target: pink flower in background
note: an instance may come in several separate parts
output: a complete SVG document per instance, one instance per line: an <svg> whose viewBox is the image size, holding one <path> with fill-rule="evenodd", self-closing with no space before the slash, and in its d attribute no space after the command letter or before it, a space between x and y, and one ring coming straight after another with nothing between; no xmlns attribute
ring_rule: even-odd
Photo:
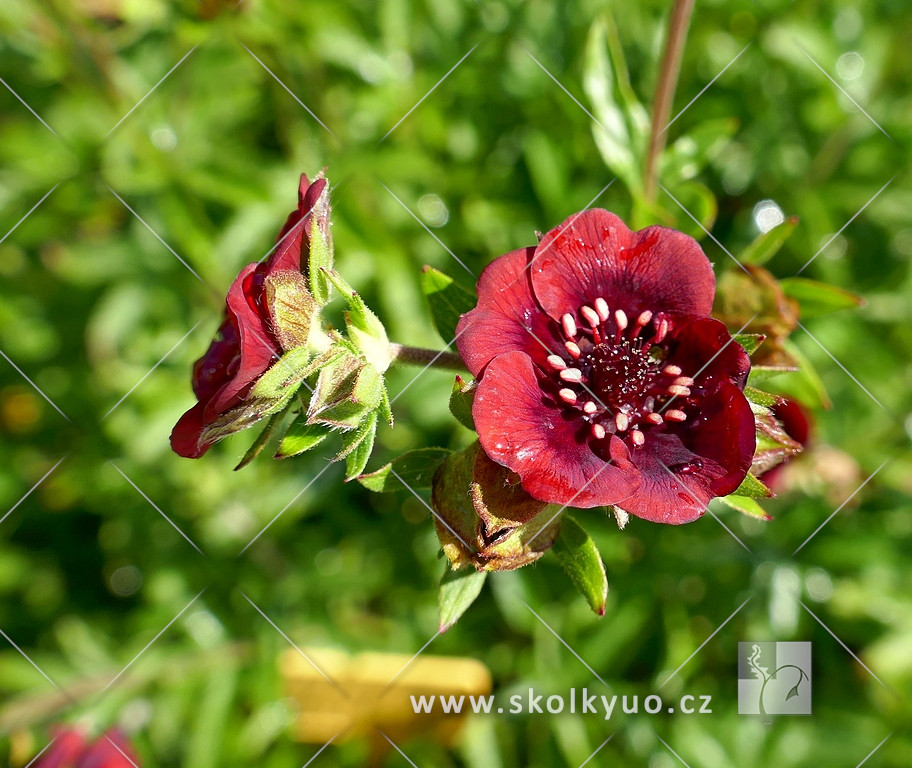
<svg viewBox="0 0 912 768"><path fill-rule="evenodd" d="M133 768L140 765L131 747L123 735L118 730L111 730L100 736L91 744L86 741L82 732L76 729L60 729L50 749L34 764L36 768Z"/></svg>

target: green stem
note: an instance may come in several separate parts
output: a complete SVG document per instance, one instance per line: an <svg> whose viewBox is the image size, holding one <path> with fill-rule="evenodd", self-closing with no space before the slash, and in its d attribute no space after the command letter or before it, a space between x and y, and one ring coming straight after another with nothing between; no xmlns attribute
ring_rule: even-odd
<svg viewBox="0 0 912 768"><path fill-rule="evenodd" d="M650 202L654 201L656 193L658 168L658 160L665 146L665 135L678 78L684 45L695 0L675 0L670 19L665 49L654 101L650 139L644 172L644 188L646 200Z"/></svg>
<svg viewBox="0 0 912 768"><path fill-rule="evenodd" d="M399 364L438 368L446 370L465 371L467 367L459 355L451 352L412 347L390 342L389 347L392 361Z"/></svg>

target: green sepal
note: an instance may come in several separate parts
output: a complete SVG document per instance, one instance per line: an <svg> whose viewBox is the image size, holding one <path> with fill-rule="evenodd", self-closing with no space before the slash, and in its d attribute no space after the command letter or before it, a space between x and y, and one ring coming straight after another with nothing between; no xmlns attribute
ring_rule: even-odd
<svg viewBox="0 0 912 768"><path fill-rule="evenodd" d="M346 483L358 477L364 470L370 458L374 444L378 419L377 412L373 412L364 423L366 427L364 436L346 458Z"/></svg>
<svg viewBox="0 0 912 768"><path fill-rule="evenodd" d="M780 224L761 235L742 251L738 258L741 263L759 265L764 264L775 255L795 230L799 221L798 216L791 216Z"/></svg>
<svg viewBox="0 0 912 768"><path fill-rule="evenodd" d="M332 270L334 257L334 250L329 223L329 186L328 183L311 211L310 240L310 248L308 260L308 269L311 293L318 304L325 305L329 299L330 285L324 270Z"/></svg>
<svg viewBox="0 0 912 768"><path fill-rule="evenodd" d="M763 334L737 334L733 336L734 341L744 348L748 355L751 356L765 340L766 336Z"/></svg>
<svg viewBox="0 0 912 768"><path fill-rule="evenodd" d="M266 445L277 429L281 420L285 412L278 412L271 417L262 431L234 469L236 471L240 470L248 464L262 452Z"/></svg>
<svg viewBox="0 0 912 768"><path fill-rule="evenodd" d="M472 408L477 384L474 380L467 382L457 374L449 400L449 408L454 417L464 426L471 430L476 431L472 413Z"/></svg>
<svg viewBox="0 0 912 768"><path fill-rule="evenodd" d="M782 397L758 389L753 387L747 386L744 390L745 396L750 403L761 406L765 408L771 408L781 403Z"/></svg>
<svg viewBox="0 0 912 768"><path fill-rule="evenodd" d="M857 295L842 288L802 277L789 277L779 281L786 296L798 301L800 308L800 315L802 319L809 319L845 309L856 308L865 304L864 299Z"/></svg>
<svg viewBox="0 0 912 768"><path fill-rule="evenodd" d="M739 487L729 495L741 497L760 498L772 498L775 494L759 479L749 472Z"/></svg>
<svg viewBox="0 0 912 768"><path fill-rule="evenodd" d="M449 276L433 267L425 266L422 271L421 286L429 305L431 317L435 327L442 339L449 344L455 337L457 325L461 316L475 307L477 300L474 294L464 288Z"/></svg>
<svg viewBox="0 0 912 768"><path fill-rule="evenodd" d="M308 409L308 423L320 423L343 430L356 429L369 412L376 410L381 405L383 384L382 376L373 365L347 352L336 362L321 369Z"/></svg>
<svg viewBox="0 0 912 768"><path fill-rule="evenodd" d="M575 519L564 514L559 531L552 548L562 567L594 612L601 616L604 615L608 591L608 584L605 567L594 541Z"/></svg>
<svg viewBox="0 0 912 768"><path fill-rule="evenodd" d="M312 330L319 333L319 328L315 327L319 312L319 308L308 288L307 279L299 272L287 270L273 273L265 277L264 290L264 297L272 322L272 328L278 338L282 349L290 350L300 347L308 347Z"/></svg>
<svg viewBox="0 0 912 768"><path fill-rule="evenodd" d="M281 459L292 457L310 450L325 440L333 431L330 427L320 424L308 424L306 414L300 414L292 423L281 440L274 458Z"/></svg>
<svg viewBox="0 0 912 768"><path fill-rule="evenodd" d="M335 270L323 270L326 276L345 298L349 308L345 315L347 333L350 340L373 366L381 373L385 372L391 363L390 346L385 328L377 316L366 304L358 292Z"/></svg>
<svg viewBox="0 0 912 768"><path fill-rule="evenodd" d="M486 579L487 571L478 571L474 568L468 567L454 570L448 564L441 580L438 596L438 616L439 632L443 633L453 626L479 595Z"/></svg>
<svg viewBox="0 0 912 768"><path fill-rule="evenodd" d="M372 448L377 422L377 412L373 411L366 416L356 429L347 432L343 435L342 446L339 452L333 460L340 460L347 457L362 443L367 440Z"/></svg>
<svg viewBox="0 0 912 768"><path fill-rule="evenodd" d="M367 474L362 474L356 478L366 489L376 492L391 492L403 490L403 482L415 490L430 489L436 471L452 451L442 448L422 448L405 453L379 469Z"/></svg>
<svg viewBox="0 0 912 768"><path fill-rule="evenodd" d="M769 521L773 519L772 515L766 512L758 502L753 498L742 496L729 495L718 499L727 506L752 518L764 521Z"/></svg>

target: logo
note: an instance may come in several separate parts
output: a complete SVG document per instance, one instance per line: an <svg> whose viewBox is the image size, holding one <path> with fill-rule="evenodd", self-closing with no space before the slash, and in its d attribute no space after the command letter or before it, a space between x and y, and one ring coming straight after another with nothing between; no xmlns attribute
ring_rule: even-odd
<svg viewBox="0 0 912 768"><path fill-rule="evenodd" d="M738 642L738 713L760 715L767 719L772 715L811 715L811 642Z"/></svg>

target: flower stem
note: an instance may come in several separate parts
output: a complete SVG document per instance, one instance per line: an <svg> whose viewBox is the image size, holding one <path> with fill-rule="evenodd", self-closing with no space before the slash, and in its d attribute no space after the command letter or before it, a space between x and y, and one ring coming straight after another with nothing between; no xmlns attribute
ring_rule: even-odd
<svg viewBox="0 0 912 768"><path fill-rule="evenodd" d="M421 348L411 347L395 343L389 343L390 353L393 363L437 368L448 370L465 371L467 368L461 357L457 354L445 351L439 351Z"/></svg>
<svg viewBox="0 0 912 768"><path fill-rule="evenodd" d="M646 200L650 202L654 201L657 189L658 160L665 146L665 135L678 78L684 45L695 0L675 0L671 13L665 49L654 99L650 138L644 173L644 188Z"/></svg>

